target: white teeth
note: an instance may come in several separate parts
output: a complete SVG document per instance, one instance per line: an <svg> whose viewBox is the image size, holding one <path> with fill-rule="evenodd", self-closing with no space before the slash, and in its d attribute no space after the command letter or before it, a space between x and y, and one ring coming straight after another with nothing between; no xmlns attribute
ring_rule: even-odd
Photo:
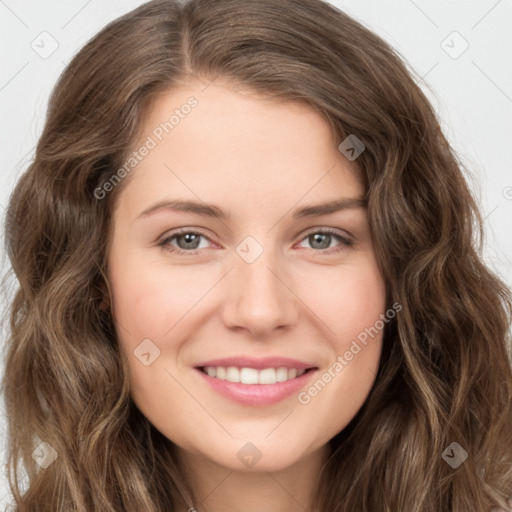
<svg viewBox="0 0 512 512"><path fill-rule="evenodd" d="M282 382L287 380L288 378L288 369L283 367L279 367L281 368L278 368L276 374L276 378L277 382Z"/></svg>
<svg viewBox="0 0 512 512"><path fill-rule="evenodd" d="M228 382L239 383L240 381L240 372L238 368L234 367L228 367L226 370L226 375L225 380L230 381Z"/></svg>
<svg viewBox="0 0 512 512"><path fill-rule="evenodd" d="M259 370L258 383L261 384L275 384L276 382L276 373L275 369L271 368L267 368L269 369L264 369L260 371Z"/></svg>
<svg viewBox="0 0 512 512"><path fill-rule="evenodd" d="M250 368L242 368L240 371L240 382L244 384L258 384L258 370Z"/></svg>
<svg viewBox="0 0 512 512"><path fill-rule="evenodd" d="M232 367L205 367L204 370L209 376L235 383L250 384L274 384L278 382L282 382L299 377L305 373L306 369L287 368L283 367L275 368L268 368L260 370L245 367L239 368L231 366Z"/></svg>

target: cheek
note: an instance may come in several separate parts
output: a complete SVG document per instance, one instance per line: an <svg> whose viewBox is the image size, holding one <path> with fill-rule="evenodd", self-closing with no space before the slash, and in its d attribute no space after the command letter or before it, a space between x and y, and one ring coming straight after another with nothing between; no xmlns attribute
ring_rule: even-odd
<svg viewBox="0 0 512 512"><path fill-rule="evenodd" d="M137 262L136 260L112 258L110 278L113 298L112 309L116 324L121 354L126 361L129 371L132 398L142 412L152 423L167 427L181 423L180 415L190 406L190 398L174 378L174 362L179 345L164 342L172 337L166 335L177 324L171 336L178 338L181 334L182 323L178 323L197 301L204 292L194 288L179 269L172 271L161 268L156 264ZM168 404L173 404L174 409L169 411ZM176 407L182 412L176 413ZM173 430L173 436L177 435Z"/></svg>
<svg viewBox="0 0 512 512"><path fill-rule="evenodd" d="M113 303L112 308L122 336L123 331L130 334L126 338L130 339L132 343L145 338L152 338L156 340L162 340L169 332L194 306L211 285L207 275L203 279L199 271L192 274L180 268L172 269L165 267L158 263L144 262L138 263L135 258L132 265L129 261L121 262L113 260L112 268L116 268L111 277L113 296Z"/></svg>
<svg viewBox="0 0 512 512"><path fill-rule="evenodd" d="M384 322L381 315L385 315L385 286L375 260L369 255L362 264L352 268L347 267L334 272L327 288L318 284L309 288L309 296L315 304L313 308L321 313L321 319L330 329L326 333L331 356L314 381L299 394L298 401L309 411L316 411L309 418L311 430L320 428L318 434L326 441L344 428L353 418L365 401L375 380L380 360ZM321 417L325 419L321 429L315 419Z"/></svg>
<svg viewBox="0 0 512 512"><path fill-rule="evenodd" d="M307 298L312 310L316 313L329 329L331 343L338 351L345 350L350 341L367 328L372 327L385 311L385 285L375 262L369 254L364 260L357 265L334 269L331 276L323 276L321 280L310 280L304 293Z"/></svg>

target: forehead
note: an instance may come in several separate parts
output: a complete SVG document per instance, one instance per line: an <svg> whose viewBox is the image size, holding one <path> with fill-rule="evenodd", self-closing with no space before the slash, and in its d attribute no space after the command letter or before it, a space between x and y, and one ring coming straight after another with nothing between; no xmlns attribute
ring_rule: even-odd
<svg viewBox="0 0 512 512"><path fill-rule="evenodd" d="M167 192L175 192L196 199L204 197L215 203L235 202L250 198L252 206L262 208L269 197L288 203L296 203L306 193L313 199L316 194L320 199L339 197L356 197L362 195L362 187L355 178L352 165L338 151L336 138L327 120L308 104L267 98L248 89L237 89L225 83L202 84L197 82L168 91L156 98L145 116L139 139L132 147L133 152L150 142L151 148L136 166L131 175L126 196L139 204L155 199Z"/></svg>
<svg viewBox="0 0 512 512"><path fill-rule="evenodd" d="M289 142L294 143L294 150L299 152L301 147L320 141L330 141L335 144L335 137L329 124L320 113L307 103L266 96L249 88L233 85L227 82L214 82L210 84L195 81L159 94L148 108L144 117L142 139L150 133L160 142L171 144L181 139L180 135L195 139L194 143L198 144L211 142L231 142L234 151L243 141L249 145L252 139L261 141L266 138L267 150L271 149L268 145L273 141L275 146L282 146Z"/></svg>

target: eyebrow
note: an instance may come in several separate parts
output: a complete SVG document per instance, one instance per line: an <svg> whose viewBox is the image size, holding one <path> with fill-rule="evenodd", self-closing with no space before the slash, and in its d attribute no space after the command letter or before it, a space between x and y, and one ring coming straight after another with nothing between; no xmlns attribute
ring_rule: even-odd
<svg viewBox="0 0 512 512"><path fill-rule="evenodd" d="M139 214L137 218L146 218L158 212L167 210L192 213L199 215L225 220L229 220L231 216L217 206L200 202L185 200L172 200L164 199L154 204ZM292 216L294 219L298 219L325 215L348 209L367 208L367 201L362 198L341 198L334 200L314 205L306 206L295 211Z"/></svg>

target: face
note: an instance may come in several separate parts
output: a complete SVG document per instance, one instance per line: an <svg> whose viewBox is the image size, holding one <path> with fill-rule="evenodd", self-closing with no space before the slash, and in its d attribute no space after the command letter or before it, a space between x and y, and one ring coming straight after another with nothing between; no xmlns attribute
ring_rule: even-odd
<svg viewBox="0 0 512 512"><path fill-rule="evenodd" d="M305 104L273 101L216 82L204 90L204 84L191 84L162 95L145 118L143 135L133 150L144 154L133 169L115 203L113 236L108 258L113 313L122 354L128 362L133 400L151 423L185 453L234 470L273 471L286 468L317 451L346 426L364 403L375 379L381 353L385 290L372 247L366 210L360 201L364 192L348 161L341 153L326 121ZM333 212L311 207L342 200ZM175 111L172 128L164 124Z"/></svg>

